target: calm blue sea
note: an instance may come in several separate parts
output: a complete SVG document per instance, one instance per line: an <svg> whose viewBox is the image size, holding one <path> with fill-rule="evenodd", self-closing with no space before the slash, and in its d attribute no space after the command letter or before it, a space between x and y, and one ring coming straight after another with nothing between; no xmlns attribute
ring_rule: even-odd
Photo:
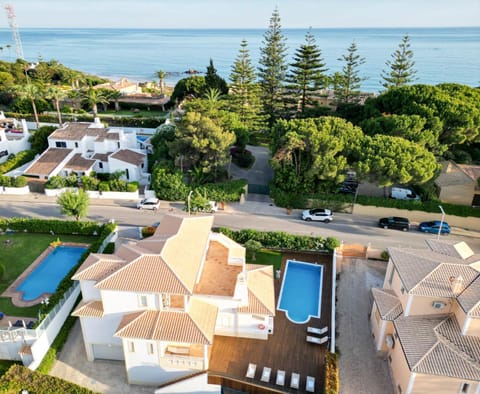
<svg viewBox="0 0 480 394"><path fill-rule="evenodd" d="M265 29L237 30L224 30L106 29L20 29L25 58L30 61L55 59L69 67L93 74L116 79L124 76L136 81L154 80L155 71L161 69L170 73L166 83L172 84L184 76L183 72L189 69L204 71L211 57L220 75L227 79L243 38L248 41L253 63L257 65ZM361 70L362 76L366 78L362 87L365 91L377 91L381 88L379 76L404 35L409 34L416 64L418 83L432 84L454 82L475 86L480 86L480 27L466 28L414 28L312 29L330 72L340 71L342 63L337 59L342 56L352 41L356 42L359 54L367 59ZM13 60L15 55L11 32L4 28L0 30L0 57L5 60ZM306 29L283 29L289 50L289 62L293 53L304 41ZM13 45L10 49L5 48L7 44Z"/></svg>

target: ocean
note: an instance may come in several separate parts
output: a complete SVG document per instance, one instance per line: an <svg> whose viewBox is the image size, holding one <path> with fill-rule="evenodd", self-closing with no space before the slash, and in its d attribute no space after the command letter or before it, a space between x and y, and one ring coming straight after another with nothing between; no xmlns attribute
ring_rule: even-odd
<svg viewBox="0 0 480 394"><path fill-rule="evenodd" d="M198 29L194 30L174 29L51 29L28 28L19 30L25 58L33 62L40 58L47 61L54 59L67 66L85 72L116 80L123 77L136 81L156 80L155 73L158 69L168 72L166 83L172 85L181 78L186 77L185 71L193 69L204 73L211 57L219 74L227 80L238 52L241 40L245 38L248 42L253 64L257 67L265 29ZM362 91L377 92L382 89L380 74L386 67L385 62L390 59L404 35L409 34L414 57L418 83L432 84L451 82L480 86L480 27L459 28L364 28L312 29L330 73L341 70L342 64L339 59L354 40L357 44L358 54L365 58L365 64L360 67L360 73L364 79ZM288 52L287 61L291 62L294 51L303 43L307 29L282 29L287 41ZM11 61L16 57L11 31L3 27L0 31L0 59Z"/></svg>

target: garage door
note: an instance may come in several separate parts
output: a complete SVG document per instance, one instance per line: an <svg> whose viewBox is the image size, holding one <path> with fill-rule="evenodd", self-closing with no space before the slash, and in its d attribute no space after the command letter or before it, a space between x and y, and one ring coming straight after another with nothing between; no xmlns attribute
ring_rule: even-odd
<svg viewBox="0 0 480 394"><path fill-rule="evenodd" d="M93 345L93 349L94 359L120 360L124 360L123 350L122 346L115 346L101 345L97 344Z"/></svg>

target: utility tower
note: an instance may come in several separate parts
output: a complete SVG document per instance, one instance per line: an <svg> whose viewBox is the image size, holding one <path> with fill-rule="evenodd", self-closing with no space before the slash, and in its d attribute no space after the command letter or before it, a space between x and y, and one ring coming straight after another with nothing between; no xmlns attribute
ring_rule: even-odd
<svg viewBox="0 0 480 394"><path fill-rule="evenodd" d="M13 39L14 39L16 55L18 59L20 59L24 60L23 49L21 41L15 14L14 10L13 5L9 4L7 4L4 6L7 11L7 15L10 27L12 31Z"/></svg>

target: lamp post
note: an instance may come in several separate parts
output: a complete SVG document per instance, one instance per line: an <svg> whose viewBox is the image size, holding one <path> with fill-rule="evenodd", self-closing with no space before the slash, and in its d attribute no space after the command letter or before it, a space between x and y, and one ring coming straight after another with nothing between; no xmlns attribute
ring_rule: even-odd
<svg viewBox="0 0 480 394"><path fill-rule="evenodd" d="M193 190L191 190L188 195L187 200L188 210L188 214L190 217L190 201L191 195L193 192Z"/></svg>
<svg viewBox="0 0 480 394"><path fill-rule="evenodd" d="M437 240L439 239L443 225L445 216L445 213L442 206L440 205L438 206L441 212L442 212L442 216L441 220L440 225L437 236Z"/></svg>

